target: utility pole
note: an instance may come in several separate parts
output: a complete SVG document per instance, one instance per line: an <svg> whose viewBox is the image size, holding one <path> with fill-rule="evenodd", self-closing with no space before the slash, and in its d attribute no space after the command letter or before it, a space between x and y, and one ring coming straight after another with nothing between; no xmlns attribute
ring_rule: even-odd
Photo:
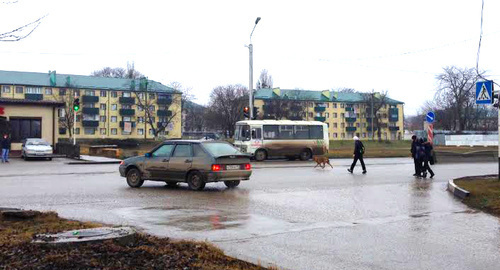
<svg viewBox="0 0 500 270"><path fill-rule="evenodd" d="M371 96L371 125L372 139L373 142L374 138L374 127L373 123L374 119L374 107L373 109L374 103L374 94L372 91Z"/></svg>
<svg viewBox="0 0 500 270"><path fill-rule="evenodd" d="M257 17L255 24L250 36L250 44L248 45L249 51L249 110L250 108L249 116L249 120L253 119L253 46L251 40L254 31L256 26L261 19L261 17Z"/></svg>

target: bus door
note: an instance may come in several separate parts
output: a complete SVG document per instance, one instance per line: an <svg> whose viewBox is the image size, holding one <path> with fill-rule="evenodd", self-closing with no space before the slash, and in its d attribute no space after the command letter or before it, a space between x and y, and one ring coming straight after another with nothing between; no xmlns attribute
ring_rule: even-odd
<svg viewBox="0 0 500 270"><path fill-rule="evenodd" d="M255 150L264 146L263 143L262 132L262 128L260 127L252 127L251 130L251 146L252 150Z"/></svg>

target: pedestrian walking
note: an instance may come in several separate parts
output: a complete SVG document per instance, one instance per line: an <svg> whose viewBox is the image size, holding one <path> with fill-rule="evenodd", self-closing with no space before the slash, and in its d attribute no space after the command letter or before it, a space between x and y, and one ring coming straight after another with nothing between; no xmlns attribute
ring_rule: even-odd
<svg viewBox="0 0 500 270"><path fill-rule="evenodd" d="M365 174L367 173L365 165L363 159L363 155L365 151L364 145L363 144L356 135L353 138L355 142L354 152L353 155L354 159L352 164L351 165L350 169L346 169L349 171L347 172L353 173L353 170L358 160L360 161L363 170L362 173Z"/></svg>
<svg viewBox="0 0 500 270"><path fill-rule="evenodd" d="M432 164L434 163L433 158L432 152L433 146L432 148L432 143L427 141L428 140L424 138L423 143L424 152L425 152L423 160L422 176L425 178L427 177L427 172L431 173L430 174L430 178L433 178L435 174L434 173L430 167L429 163Z"/></svg>
<svg viewBox="0 0 500 270"><path fill-rule="evenodd" d="M413 135L412 138L411 150L410 150L412 158L413 158L414 162L414 168L415 172L412 176L416 176L420 175L420 166L418 165L417 152L417 143L418 143L416 135Z"/></svg>
<svg viewBox="0 0 500 270"><path fill-rule="evenodd" d="M421 138L416 141L416 166L417 172L418 172L416 176L418 177L422 177L424 172L424 166L425 152L425 148L423 144L423 139Z"/></svg>
<svg viewBox="0 0 500 270"><path fill-rule="evenodd" d="M9 162L8 157L11 146L11 141L8 135L9 134L4 134L1 142L2 154L2 163L7 163Z"/></svg>

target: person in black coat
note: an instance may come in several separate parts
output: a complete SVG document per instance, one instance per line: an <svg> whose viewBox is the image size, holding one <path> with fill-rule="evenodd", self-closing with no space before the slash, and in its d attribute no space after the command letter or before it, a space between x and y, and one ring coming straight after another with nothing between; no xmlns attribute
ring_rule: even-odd
<svg viewBox="0 0 500 270"><path fill-rule="evenodd" d="M360 160L360 162L362 166L363 172L361 173L365 174L367 173L365 165L363 159L364 149L365 151L364 146L357 136L354 136L353 138L355 142L355 146L353 155L354 159L352 164L351 165L350 169L346 169L349 171L347 172L353 173L353 170L358 160Z"/></svg>
<svg viewBox="0 0 500 270"><path fill-rule="evenodd" d="M433 178L435 174L434 173L431 168L430 169L429 163L433 157L432 156L432 150L433 148L431 143L426 140L428 139L424 139L422 145L422 146L424 150L423 162L422 175L425 179L427 176L427 170L430 174L430 178Z"/></svg>
<svg viewBox="0 0 500 270"><path fill-rule="evenodd" d="M11 146L11 141L8 135L6 134L4 134L1 143L2 152L1 150L2 158L2 163L7 163L9 162L8 157Z"/></svg>
<svg viewBox="0 0 500 270"><path fill-rule="evenodd" d="M414 166L415 172L413 176L419 176L421 172L420 171L420 165L418 164L417 153L417 143L418 143L416 135L413 135L412 138L411 150L410 150L412 158L413 158L414 162Z"/></svg>

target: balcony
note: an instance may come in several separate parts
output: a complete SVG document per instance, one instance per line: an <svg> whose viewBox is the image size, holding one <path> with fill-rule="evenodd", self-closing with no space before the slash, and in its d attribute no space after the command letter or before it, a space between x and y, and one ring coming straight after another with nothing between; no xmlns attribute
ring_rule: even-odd
<svg viewBox="0 0 500 270"><path fill-rule="evenodd" d="M345 111L350 111L354 112L354 108L352 107L345 107Z"/></svg>
<svg viewBox="0 0 500 270"><path fill-rule="evenodd" d="M172 111L166 110L157 110L157 116L162 117L168 117L172 116Z"/></svg>
<svg viewBox="0 0 500 270"><path fill-rule="evenodd" d="M325 107L318 106L314 108L314 111L317 112L324 112L326 109L326 107Z"/></svg>
<svg viewBox="0 0 500 270"><path fill-rule="evenodd" d="M398 108L390 108L389 111L389 121L392 122L397 122L399 119L398 114L399 116L398 112Z"/></svg>
<svg viewBox="0 0 500 270"><path fill-rule="evenodd" d="M120 115L125 116L134 116L135 114L135 110L133 109L120 109L119 112Z"/></svg>
<svg viewBox="0 0 500 270"><path fill-rule="evenodd" d="M122 104L135 104L135 98L133 97L119 97L119 103Z"/></svg>
<svg viewBox="0 0 500 270"><path fill-rule="evenodd" d="M126 121L120 121L119 124L120 128L121 128L123 129L126 122L131 123L131 127L134 128L136 127L136 122Z"/></svg>
<svg viewBox="0 0 500 270"><path fill-rule="evenodd" d="M43 94L25 94L25 99L29 100L33 100L37 101L39 100L43 100Z"/></svg>
<svg viewBox="0 0 500 270"><path fill-rule="evenodd" d="M356 122L356 118L354 117L346 117L345 120L346 122L351 123Z"/></svg>
<svg viewBox="0 0 500 270"><path fill-rule="evenodd" d="M399 126L390 126L389 129L391 131L399 131L399 129L400 131Z"/></svg>
<svg viewBox="0 0 500 270"><path fill-rule="evenodd" d="M368 126L367 128L368 129L366 130L371 132L372 131L372 127ZM374 131L377 131L377 128L375 127Z"/></svg>
<svg viewBox="0 0 500 270"><path fill-rule="evenodd" d="M82 110L83 115L84 114L91 115L98 115L99 113L99 108L85 108L85 106Z"/></svg>
<svg viewBox="0 0 500 270"><path fill-rule="evenodd" d="M357 127L346 127L345 130L346 128L346 132L355 132L357 129Z"/></svg>
<svg viewBox="0 0 500 270"><path fill-rule="evenodd" d="M323 122L326 121L326 117L314 117L314 120L317 121Z"/></svg>
<svg viewBox="0 0 500 270"><path fill-rule="evenodd" d="M158 98L157 100L157 104L162 105L168 105L172 103L172 98Z"/></svg>
<svg viewBox="0 0 500 270"><path fill-rule="evenodd" d="M95 120L83 120L82 122L82 126L85 127L98 127L99 125L99 121Z"/></svg>
<svg viewBox="0 0 500 270"><path fill-rule="evenodd" d="M86 95L82 96L82 103L95 103L99 102L99 97L97 96L91 96Z"/></svg>

